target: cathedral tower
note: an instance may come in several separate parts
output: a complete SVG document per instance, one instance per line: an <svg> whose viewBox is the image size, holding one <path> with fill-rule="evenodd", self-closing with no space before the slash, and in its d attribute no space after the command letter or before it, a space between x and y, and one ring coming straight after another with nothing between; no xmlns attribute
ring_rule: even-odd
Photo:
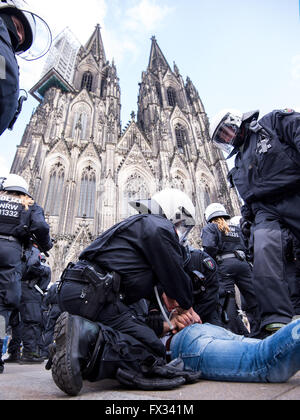
<svg viewBox="0 0 300 420"><path fill-rule="evenodd" d="M51 68L29 92L40 102L27 126L10 171L21 175L30 183L30 192L44 209L55 243L50 256L50 263L55 281L69 262L75 260L83 249L102 232L135 212L129 205L130 200L149 197L162 188L171 187L182 189L191 197L197 208L197 224L202 225L204 221L204 208L212 201L222 201L232 214L238 214L239 206L237 196L228 190L226 181L227 167L222 155L210 144L208 130L208 120L197 90L189 78L184 82L176 65L171 69L153 36L148 68L142 75L138 100L137 119L133 111L127 127L122 132L120 118L121 100L120 87L115 64L107 62L99 24L86 44L80 47L77 55L72 82L65 79L57 69ZM194 242L199 244L199 229L194 229Z"/></svg>
<svg viewBox="0 0 300 420"><path fill-rule="evenodd" d="M149 63L147 71L142 73L142 82L140 86L138 105L138 124L151 144L153 152L157 154L160 187L164 188L168 186L180 189L188 193L196 205L198 222L200 226L204 221L204 213L206 206L215 201L224 203L230 213L237 213L239 204L235 193L229 190L226 181L228 169L221 152L213 146L209 138L209 122L203 105L198 92L188 76L185 84L176 63L172 71L155 38L153 36Z"/></svg>

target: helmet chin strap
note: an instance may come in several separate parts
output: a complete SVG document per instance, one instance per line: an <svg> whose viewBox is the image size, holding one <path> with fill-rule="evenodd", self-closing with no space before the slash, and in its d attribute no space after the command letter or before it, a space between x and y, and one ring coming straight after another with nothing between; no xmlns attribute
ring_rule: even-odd
<svg viewBox="0 0 300 420"><path fill-rule="evenodd" d="M155 286L154 289L157 301L164 319L167 323L170 329L170 330L174 330L175 327L172 324L170 320L167 315L165 310L160 299L158 291L157 286Z"/></svg>
<svg viewBox="0 0 300 420"><path fill-rule="evenodd" d="M19 35L18 35L16 27L12 19L11 15L7 14L2 12L1 14L0 12L0 17L1 17L5 24L9 33L13 49L16 51L20 44Z"/></svg>

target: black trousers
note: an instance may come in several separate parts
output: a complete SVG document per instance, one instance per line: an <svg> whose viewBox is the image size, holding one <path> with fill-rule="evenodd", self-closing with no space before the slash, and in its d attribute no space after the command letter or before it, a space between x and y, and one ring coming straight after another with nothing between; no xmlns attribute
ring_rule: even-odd
<svg viewBox="0 0 300 420"><path fill-rule="evenodd" d="M23 268L21 259L22 257L22 247L18 242L14 242L3 239L0 239L0 319L1 325L0 340L4 338L5 333L2 325L4 322L7 329L10 317L13 310L19 307L21 296L21 286L22 270ZM2 349L1 342L0 344L0 353Z"/></svg>
<svg viewBox="0 0 300 420"><path fill-rule="evenodd" d="M237 286L242 296L242 309L246 312L251 328L252 333L260 331L260 313L258 303L258 301L253 284L252 271L249 265L246 261L242 261L237 258L229 258L222 261L218 266L218 270L221 288L227 292L229 291L235 294L235 285Z"/></svg>
<svg viewBox="0 0 300 420"><path fill-rule="evenodd" d="M166 352L164 346L160 340L155 334L153 330L146 325L146 324L136 317L129 307L124 304L119 300L114 303L109 303L105 305L99 313L95 322L99 322L121 333L129 335L139 342L142 343L149 352L159 357L165 357ZM68 312L73 315L77 315L82 316L85 304L82 298L84 286L80 283L73 281L64 281L58 295L58 300L60 308L63 312Z"/></svg>
<svg viewBox="0 0 300 420"><path fill-rule="evenodd" d="M289 287L286 277L286 267L284 259L284 248L282 228L288 228L300 241L300 193L287 197L275 203L256 203L252 205L252 210L255 215L255 222L253 227L254 243L254 256L253 279L255 289L262 315L262 327L274 322L289 323L293 317L294 311L293 305L290 298Z"/></svg>
<svg viewBox="0 0 300 420"><path fill-rule="evenodd" d="M43 326L42 336L40 345L41 353L42 356L49 356L49 346L53 343L53 339L55 324L61 313L61 311L58 305L54 303L44 315Z"/></svg>
<svg viewBox="0 0 300 420"><path fill-rule="evenodd" d="M26 282L22 282L22 294L20 308L22 327L21 333L23 345L23 353L34 353L38 354L39 352L41 338L42 332L42 311L41 307L42 303L42 295L35 288L31 286Z"/></svg>
<svg viewBox="0 0 300 420"><path fill-rule="evenodd" d="M294 311L294 315L300 315L300 276L298 272L297 273L297 268L295 262L287 262L286 267L286 276L289 288L291 300L293 307Z"/></svg>

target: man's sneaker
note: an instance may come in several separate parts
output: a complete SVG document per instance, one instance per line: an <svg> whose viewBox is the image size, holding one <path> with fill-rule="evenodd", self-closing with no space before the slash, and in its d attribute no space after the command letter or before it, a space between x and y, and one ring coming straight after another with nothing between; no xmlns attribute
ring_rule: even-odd
<svg viewBox="0 0 300 420"><path fill-rule="evenodd" d="M52 368L52 376L55 383L62 391L71 396L77 396L81 390L83 383L83 374L93 354L96 343L99 336L100 328L98 325L81 317L72 315L66 312L58 318L55 328L54 335L54 340L55 344L54 353L52 357L52 362L46 365Z"/></svg>
<svg viewBox="0 0 300 420"><path fill-rule="evenodd" d="M12 353L14 354L10 354L8 358L4 360L5 365L6 364L13 363L19 363L20 361L20 354L16 354Z"/></svg>
<svg viewBox="0 0 300 420"><path fill-rule="evenodd" d="M44 362L44 359L42 358L38 355L34 353L27 353L29 354L24 353L20 359L19 363L22 364L40 364Z"/></svg>
<svg viewBox="0 0 300 420"><path fill-rule="evenodd" d="M275 333L286 325L287 324L279 323L271 323L267 325L266 324L265 329L266 331L271 333Z"/></svg>

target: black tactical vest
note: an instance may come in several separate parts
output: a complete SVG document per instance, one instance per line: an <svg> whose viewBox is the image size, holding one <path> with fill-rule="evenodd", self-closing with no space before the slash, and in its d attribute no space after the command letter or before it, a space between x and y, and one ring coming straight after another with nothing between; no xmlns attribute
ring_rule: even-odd
<svg viewBox="0 0 300 420"><path fill-rule="evenodd" d="M8 235L14 236L17 228L20 224L21 218L21 214L24 208L21 202L20 198L13 195L4 194L0 192L0 235Z"/></svg>
<svg viewBox="0 0 300 420"><path fill-rule="evenodd" d="M230 232L228 233L221 232L221 242L222 246L221 253L228 253L233 252L236 250L242 250L241 240L238 228L232 225L230 225Z"/></svg>

